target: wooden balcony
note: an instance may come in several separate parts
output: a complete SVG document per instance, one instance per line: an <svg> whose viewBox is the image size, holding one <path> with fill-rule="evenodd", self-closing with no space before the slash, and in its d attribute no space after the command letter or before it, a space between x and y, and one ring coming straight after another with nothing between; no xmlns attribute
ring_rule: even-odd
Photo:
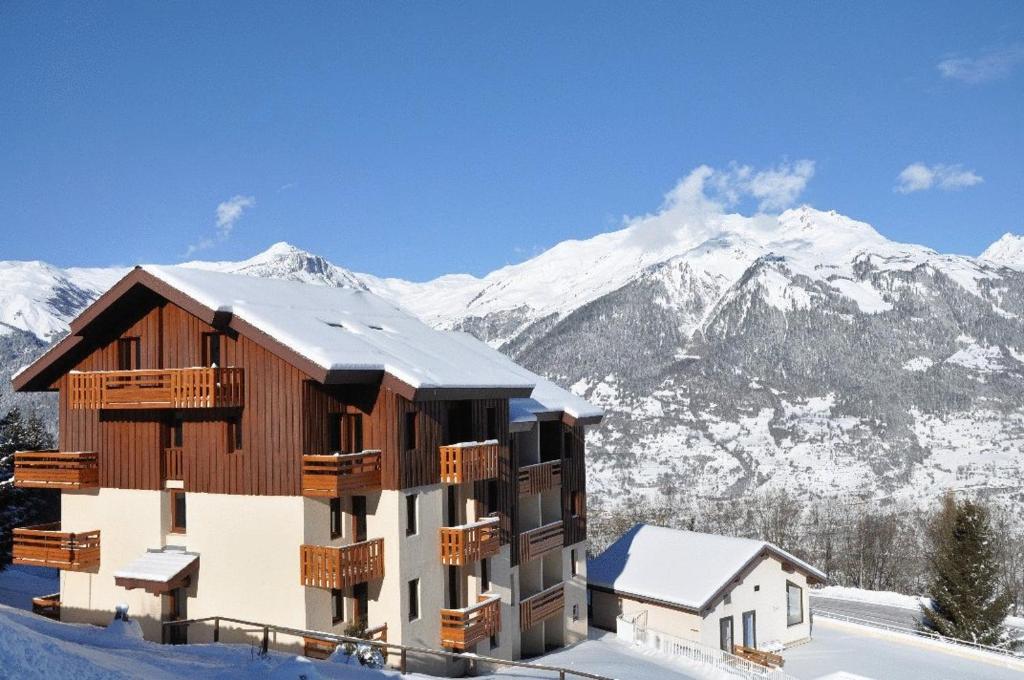
<svg viewBox="0 0 1024 680"><path fill-rule="evenodd" d="M343 589L361 583L384 578L383 540L379 538L339 547L308 545L300 545L301 583L306 586L329 589Z"/></svg>
<svg viewBox="0 0 1024 680"><path fill-rule="evenodd" d="M89 571L98 567L100 562L100 530L76 533L59 531L62 525L58 522L54 523L14 529L12 555L14 564L48 567L71 571Z"/></svg>
<svg viewBox="0 0 1024 680"><path fill-rule="evenodd" d="M448 566L463 566L496 554L500 551L500 540L499 521L497 517L489 517L481 521L454 527L444 527L440 529L440 556L442 564Z"/></svg>
<svg viewBox="0 0 1024 680"><path fill-rule="evenodd" d="M69 374L69 404L71 409L153 409L170 408L177 409L241 407L244 399L244 372L242 368L228 367L192 368L112 371L73 372Z"/></svg>
<svg viewBox="0 0 1024 680"><path fill-rule="evenodd" d="M28 488L66 489L70 490L96 488L99 483L98 455L94 452L61 452L54 450L45 451L20 451L15 453L14 468L14 482L17 487Z"/></svg>
<svg viewBox="0 0 1024 680"><path fill-rule="evenodd" d="M521 564L540 558L549 553L560 550L564 544L563 522L559 520L531 530L519 534L519 560Z"/></svg>
<svg viewBox="0 0 1024 680"><path fill-rule="evenodd" d="M180 447L167 447L162 450L161 455L161 459L162 477L163 481L173 480L180 481L184 481L184 450Z"/></svg>
<svg viewBox="0 0 1024 680"><path fill-rule="evenodd" d="M561 461L552 461L521 467L518 474L518 492L520 496L535 494L561 486Z"/></svg>
<svg viewBox="0 0 1024 680"><path fill-rule="evenodd" d="M60 593L56 593L49 595L32 598L32 610L35 614L59 621L60 619Z"/></svg>
<svg viewBox="0 0 1024 680"><path fill-rule="evenodd" d="M303 455L302 494L308 497L338 497L348 493L360 493L381 489L381 452L377 450L367 450L358 454Z"/></svg>
<svg viewBox="0 0 1024 680"><path fill-rule="evenodd" d="M498 633L501 628L501 620L500 599L498 595L487 594L479 596L477 605L458 609L441 609L441 643L444 647L458 651L470 649L478 642Z"/></svg>
<svg viewBox="0 0 1024 680"><path fill-rule="evenodd" d="M496 441L491 440L487 442L472 442L449 445L440 447L441 483L458 484L496 478L498 474L498 453L499 447Z"/></svg>
<svg viewBox="0 0 1024 680"><path fill-rule="evenodd" d="M561 614L564 610L564 583L558 583L557 585L550 587L520 602L520 629L525 631L534 625L548 618Z"/></svg>

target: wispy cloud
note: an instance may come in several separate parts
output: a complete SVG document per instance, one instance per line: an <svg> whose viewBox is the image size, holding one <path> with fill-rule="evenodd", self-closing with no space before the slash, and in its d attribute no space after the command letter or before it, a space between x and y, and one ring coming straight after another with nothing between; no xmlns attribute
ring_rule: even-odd
<svg viewBox="0 0 1024 680"><path fill-rule="evenodd" d="M203 237L197 242L188 246L186 253L186 257L211 247L219 241L224 241L229 238L236 224L241 218L246 210L255 204L255 198L250 196L237 195L218 204L215 211L216 219L215 225L216 231L215 237Z"/></svg>
<svg viewBox="0 0 1024 680"><path fill-rule="evenodd" d="M901 171L897 178L897 185L893 188L896 192L905 194L937 188L944 190L957 190L983 183L983 178L972 170L966 170L960 165L952 165L936 164L931 166L918 162L909 165Z"/></svg>
<svg viewBox="0 0 1024 680"><path fill-rule="evenodd" d="M943 77L971 84L978 84L1010 76L1016 68L1024 63L1024 46L1019 44L1005 48L988 50L976 56L946 58L938 63L937 68Z"/></svg>
<svg viewBox="0 0 1024 680"><path fill-rule="evenodd" d="M814 174L816 164L811 160L799 160L791 163L785 162L771 168L757 170L748 165L731 164L723 171L705 165L699 166L678 182L666 195L658 212L624 219L625 224L632 229L632 242L646 249L655 249L672 244L683 234L710 236L719 231L727 211L746 199L752 198L758 201L758 214L751 218L751 224L772 224L775 220L769 213L779 212L794 205Z"/></svg>

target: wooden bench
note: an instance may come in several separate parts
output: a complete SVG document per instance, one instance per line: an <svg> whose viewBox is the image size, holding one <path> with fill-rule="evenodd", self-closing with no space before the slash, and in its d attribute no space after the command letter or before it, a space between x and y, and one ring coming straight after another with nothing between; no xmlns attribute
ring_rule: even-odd
<svg viewBox="0 0 1024 680"><path fill-rule="evenodd" d="M734 654L749 661L768 668L781 668L784 664L783 656L773 653L739 645L734 645Z"/></svg>

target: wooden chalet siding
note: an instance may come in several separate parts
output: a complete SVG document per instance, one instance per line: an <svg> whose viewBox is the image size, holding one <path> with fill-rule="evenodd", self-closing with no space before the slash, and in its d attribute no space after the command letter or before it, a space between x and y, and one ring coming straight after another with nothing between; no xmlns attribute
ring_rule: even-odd
<svg viewBox="0 0 1024 680"><path fill-rule="evenodd" d="M584 427L580 425L571 426L562 424L563 432L570 432L569 451L563 444L561 457L562 463L562 500L564 539L566 546L586 540L585 452L585 436ZM571 499L574 490L582 495L583 512L576 518L572 517Z"/></svg>
<svg viewBox="0 0 1024 680"><path fill-rule="evenodd" d="M255 343L230 331L221 336L221 365L242 367L245 372L245 400L243 409L214 409L173 411L165 409L127 411L68 409L67 376L60 378L60 445L63 450L95 450L100 456L100 486L120 488L161 489L160 452L169 435L165 424L176 414L184 419L183 482L186 491L256 495L299 495L301 491L301 459L303 448L302 396L307 375ZM117 338L140 337L139 368L181 368L201 365L203 333L217 330L172 303L156 301L133 319L123 319L117 327L125 329L119 335L106 338L74 367L78 371L117 370ZM242 417L242 448L228 453L227 422L233 417Z"/></svg>

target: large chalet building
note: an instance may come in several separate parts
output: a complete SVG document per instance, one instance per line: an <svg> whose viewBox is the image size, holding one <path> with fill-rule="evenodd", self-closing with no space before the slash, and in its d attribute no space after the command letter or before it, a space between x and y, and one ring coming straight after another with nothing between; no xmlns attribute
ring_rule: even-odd
<svg viewBox="0 0 1024 680"><path fill-rule="evenodd" d="M402 644L516 659L587 637L584 426L599 422L602 412L465 334L437 331L369 292L171 267L149 266L134 269L72 322L70 334L12 380L17 390L59 392L59 450L16 454L17 485L61 490L61 523L15 530L14 562L60 569L59 618L104 625L124 603L149 640L211 642L211 627L166 627L163 621L214 616L341 634L357 621L373 636ZM271 639L271 647L301 652L304 638L280 635ZM245 641L250 632L220 626L220 641ZM457 672L449 663L423 661L422 670Z"/></svg>

